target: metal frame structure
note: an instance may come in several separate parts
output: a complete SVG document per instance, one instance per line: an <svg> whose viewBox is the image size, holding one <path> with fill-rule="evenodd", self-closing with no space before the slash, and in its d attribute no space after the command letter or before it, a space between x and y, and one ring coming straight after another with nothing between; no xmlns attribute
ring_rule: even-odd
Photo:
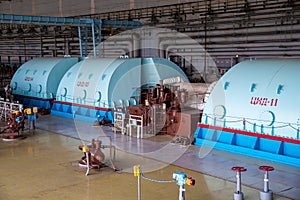
<svg viewBox="0 0 300 200"><path fill-rule="evenodd" d="M83 55L82 40L86 41L85 42L85 50L84 55L86 56L88 55L87 51L88 41L88 28L91 27L92 38L93 42L93 49L94 57L99 56L101 51L96 49L96 41L99 45L101 41L101 32L102 28L110 27L113 28L137 28L142 27L143 23L135 21L117 20L102 20L98 18L67 18L59 17L37 16L11 15L6 14L0 14L0 23L5 24L24 24L41 25L39 26L46 25L62 26L60 25L77 26L78 28L79 39L80 49L80 56L82 57ZM82 36L82 27L84 32L83 39ZM100 45L97 46L101 49ZM97 53L98 52L98 56Z"/></svg>
<svg viewBox="0 0 300 200"><path fill-rule="evenodd" d="M6 122L9 117L9 114L13 112L14 111L18 111L22 112L23 108L23 104L17 103L6 101L2 98L0 100L0 119L4 119Z"/></svg>

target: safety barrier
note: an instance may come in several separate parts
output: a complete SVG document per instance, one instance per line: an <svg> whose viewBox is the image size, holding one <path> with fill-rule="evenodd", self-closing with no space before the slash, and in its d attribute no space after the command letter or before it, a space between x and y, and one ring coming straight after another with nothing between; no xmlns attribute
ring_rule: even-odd
<svg viewBox="0 0 300 200"><path fill-rule="evenodd" d="M123 136L125 134L127 130L126 123L126 114L124 112L117 110L114 113L114 133L117 133L117 131L120 131Z"/></svg>
<svg viewBox="0 0 300 200"><path fill-rule="evenodd" d="M213 115L209 114L204 114L204 124L209 124L215 126L221 126L225 128L228 127L234 127L241 130L248 131L275 136L280 134L283 129L289 128L290 137L296 139L300 140L300 133L299 124L295 123L285 122L276 122L276 126L272 121L255 119L235 117L228 117L220 119L217 117Z"/></svg>
<svg viewBox="0 0 300 200"><path fill-rule="evenodd" d="M143 138L143 116L135 115L130 115L129 118L129 135L132 136L133 130L133 128L136 128L137 138Z"/></svg>
<svg viewBox="0 0 300 200"><path fill-rule="evenodd" d="M173 175L173 180L159 180L147 177L144 175L140 167L140 165L135 165L133 168L134 172L134 176L138 178L138 200L142 199L141 198L141 189L140 191L141 185L141 178L142 178L149 181L160 183L176 183L180 186L179 193L179 200L185 200L185 191L184 186L187 185L195 185L195 180L192 178L187 176L185 173L181 172L174 172Z"/></svg>
<svg viewBox="0 0 300 200"><path fill-rule="evenodd" d="M1 98L0 101L0 118L5 120L6 122L8 118L8 115L14 111L18 111L22 112L23 108L23 104L18 103L14 102L10 102L6 101L5 100Z"/></svg>

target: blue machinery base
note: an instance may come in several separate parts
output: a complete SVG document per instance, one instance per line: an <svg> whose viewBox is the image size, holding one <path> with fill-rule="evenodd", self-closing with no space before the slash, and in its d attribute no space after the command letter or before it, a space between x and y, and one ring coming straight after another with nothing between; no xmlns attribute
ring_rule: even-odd
<svg viewBox="0 0 300 200"><path fill-rule="evenodd" d="M111 120L112 123L113 121L113 115L111 109L107 108L103 108L78 104L75 104L64 102L55 101L54 99L39 98L22 96L23 95L15 95L13 100L19 101L22 105L23 103L24 108L30 108L35 107L42 108L51 109L51 114L67 118L76 119L89 122L95 122L96 120L100 121L103 119L107 120Z"/></svg>
<svg viewBox="0 0 300 200"><path fill-rule="evenodd" d="M84 121L91 122L100 121L103 119L107 120L111 120L112 123L113 121L113 117L112 110L108 108L103 108L78 104L75 104L63 102L54 101L51 111L51 114L58 116Z"/></svg>
<svg viewBox="0 0 300 200"><path fill-rule="evenodd" d="M28 97L21 95L14 94L14 99L15 101L19 101L19 103L23 104L24 108L30 108L34 107L50 109L52 106L53 99L49 98L42 98L32 97Z"/></svg>
<svg viewBox="0 0 300 200"><path fill-rule="evenodd" d="M212 126L204 124L199 124L195 133L195 145L209 147L249 156L255 157L272 161L290 165L300 167L300 141L293 139L255 133L227 128Z"/></svg>

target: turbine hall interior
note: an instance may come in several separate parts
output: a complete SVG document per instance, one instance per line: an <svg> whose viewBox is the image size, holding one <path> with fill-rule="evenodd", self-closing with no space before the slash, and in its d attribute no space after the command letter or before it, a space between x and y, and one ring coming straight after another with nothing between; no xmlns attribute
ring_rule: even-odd
<svg viewBox="0 0 300 200"><path fill-rule="evenodd" d="M139 0L97 1L61 0L57 1L35 0L0 0L0 159L3 166L0 170L0 198L11 200L20 199L100 199L133 200L172 199L211 200L228 199L295 200L300 199L300 98L299 89L300 59L300 0L247 0L143 1Z"/></svg>

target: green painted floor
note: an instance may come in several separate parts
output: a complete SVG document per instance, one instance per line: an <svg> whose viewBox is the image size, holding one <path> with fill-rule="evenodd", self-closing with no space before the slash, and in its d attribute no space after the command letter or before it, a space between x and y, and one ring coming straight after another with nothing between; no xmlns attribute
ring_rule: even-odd
<svg viewBox="0 0 300 200"><path fill-rule="evenodd" d="M82 144L80 140L43 130L38 129L33 132L25 132L26 138L18 141L8 142L0 141L0 159L1 163L0 174L0 200L30 200L34 199L43 200L109 200L133 200L137 199L137 179L132 172L133 166L141 163L145 166L150 166L144 174L147 177L158 180L172 180L172 174L177 171L184 172L196 180L195 186L186 186L185 200L225 200L233 199L233 193L236 188L235 183L192 171L172 165L162 165L162 167L156 170L151 170L151 166L161 165L158 161L127 153L120 150L116 150L114 165L120 170L118 173L109 167L100 168L100 170L92 169L89 175L85 176L86 169L79 167L77 162L82 156L82 152L78 149L78 145ZM152 200L156 199L165 200L173 200L178 199L179 187L176 183L162 183L154 182L142 179L141 184L141 200ZM245 199L251 200L255 200L259 199L259 191L255 189L243 186L242 189L245 195ZM274 195L274 199L280 199L284 200L285 198ZM108 160L109 155L107 150L104 151Z"/></svg>

